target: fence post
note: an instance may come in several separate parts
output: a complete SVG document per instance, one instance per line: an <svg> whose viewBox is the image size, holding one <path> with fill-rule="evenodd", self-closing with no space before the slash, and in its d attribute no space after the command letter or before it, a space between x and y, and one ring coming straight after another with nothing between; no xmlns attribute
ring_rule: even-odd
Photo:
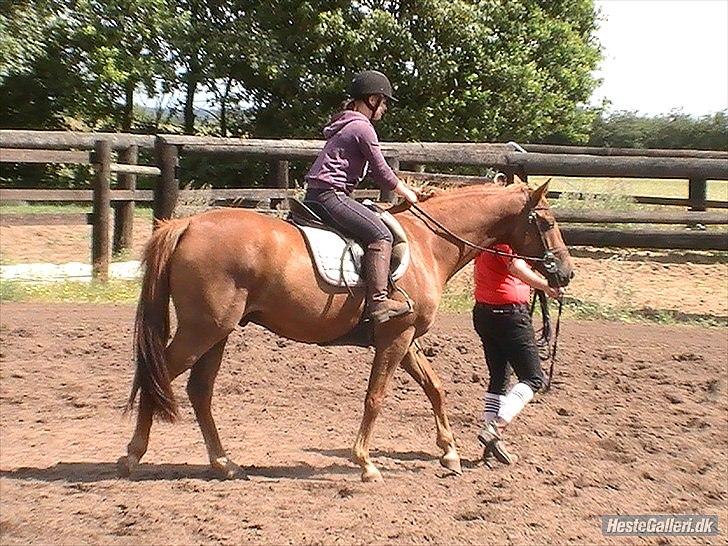
<svg viewBox="0 0 728 546"><path fill-rule="evenodd" d="M707 187L706 179L692 178L689 181L689 198L690 204L689 211L706 211Z"/></svg>
<svg viewBox="0 0 728 546"><path fill-rule="evenodd" d="M380 202L384 202L393 203L396 199L396 193L391 190L381 190L380 195ZM396 172L400 170L400 161L398 157L387 157L385 159L388 165Z"/></svg>
<svg viewBox="0 0 728 546"><path fill-rule="evenodd" d="M133 238L133 223L134 217L135 203L132 199L132 201L113 202L114 214L114 221L112 253L116 254L132 248ZM131 145L119 152L118 162L135 166L138 162L138 145ZM119 173L117 176L117 189L135 190L137 178L135 174Z"/></svg>
<svg viewBox="0 0 728 546"><path fill-rule="evenodd" d="M100 140L95 142L94 166L95 173L93 181L93 213L92 236L92 277L102 282L108 282L109 264L110 260L109 241L109 220L111 209L110 204L111 146L109 141Z"/></svg>
<svg viewBox="0 0 728 546"><path fill-rule="evenodd" d="M172 217L177 201L179 193L178 170L178 151L177 146L163 142L158 136L155 142L155 153L158 166L161 171L158 181L154 188L154 196L153 211L155 219L168 219Z"/></svg>
<svg viewBox="0 0 728 546"><path fill-rule="evenodd" d="M289 190L289 160L273 160L271 163L271 182L274 188ZM279 204L281 209L288 209L288 200L287 197L283 199L271 199L271 208L275 208Z"/></svg>

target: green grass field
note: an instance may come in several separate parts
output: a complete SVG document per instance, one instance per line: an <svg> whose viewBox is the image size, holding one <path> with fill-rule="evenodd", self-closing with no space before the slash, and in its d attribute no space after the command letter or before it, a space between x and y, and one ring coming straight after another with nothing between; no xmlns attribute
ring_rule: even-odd
<svg viewBox="0 0 728 546"><path fill-rule="evenodd" d="M582 192L597 194L612 194L622 196L641 196L679 198L688 198L688 180L658 179L612 178L590 178L530 176L529 181L532 186L538 185L551 178L549 189L553 191ZM707 185L707 200L728 201L728 181L720 181L708 180Z"/></svg>
<svg viewBox="0 0 728 546"><path fill-rule="evenodd" d="M107 283L70 281L56 282L27 282L6 280L8 281L0 281L0 302L37 302L54 303L77 302L102 303L135 303L139 297L140 289L140 282L136 280L113 280Z"/></svg>

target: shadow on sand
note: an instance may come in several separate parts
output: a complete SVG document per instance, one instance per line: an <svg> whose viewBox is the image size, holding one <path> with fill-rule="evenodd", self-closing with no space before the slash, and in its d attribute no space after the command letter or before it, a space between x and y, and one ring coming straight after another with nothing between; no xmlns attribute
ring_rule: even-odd
<svg viewBox="0 0 728 546"><path fill-rule="evenodd" d="M288 479L317 480L328 481L342 478L358 478L360 470L351 460L351 450L343 448L329 449L303 448L304 452L315 453L343 461L325 465L315 466L302 461L292 465L250 466L241 467L244 473L240 480L245 478L266 480ZM0 470L0 477L15 480L34 480L47 482L90 483L120 479L116 463L104 462L60 462L46 468L22 467L11 470ZM216 481L221 480L208 465L198 464L164 464L141 463L134 471L130 481L153 481L193 479L207 481ZM382 469L389 473L421 472L426 465L399 467L397 463L414 461L427 462L437 461L437 457L432 454L423 452L392 452L373 450L372 457L395 461L395 466L384 464Z"/></svg>

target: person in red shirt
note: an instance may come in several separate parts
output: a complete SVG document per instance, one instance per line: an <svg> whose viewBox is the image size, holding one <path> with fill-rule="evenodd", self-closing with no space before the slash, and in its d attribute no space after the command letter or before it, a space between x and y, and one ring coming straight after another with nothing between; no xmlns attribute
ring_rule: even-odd
<svg viewBox="0 0 728 546"><path fill-rule="evenodd" d="M544 291L549 297L558 298L563 294L563 289L551 287L543 276L532 269L523 259L483 252L475 258L475 305L473 311L473 324L483 343L486 362L489 370L489 384L485 397L484 425L477 437L484 447L484 459L492 455L503 464L513 464L516 459L507 449L502 440L502 431L543 386L545 378L541 365L528 305L531 288ZM499 244L491 247L505 253L514 253L509 245ZM508 391L509 378L512 370L519 381Z"/></svg>

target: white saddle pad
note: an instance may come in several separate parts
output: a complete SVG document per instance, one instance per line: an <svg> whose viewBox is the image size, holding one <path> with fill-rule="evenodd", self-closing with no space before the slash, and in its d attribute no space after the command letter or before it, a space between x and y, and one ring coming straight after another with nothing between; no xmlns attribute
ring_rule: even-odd
<svg viewBox="0 0 728 546"><path fill-rule="evenodd" d="M331 231L314 227L297 225L304 235L317 270L322 279L329 284L338 287L352 287L365 286L360 274L360 264L364 251L361 245L354 241L345 239ZM395 281L400 278L406 270L409 260L402 261L391 275Z"/></svg>

